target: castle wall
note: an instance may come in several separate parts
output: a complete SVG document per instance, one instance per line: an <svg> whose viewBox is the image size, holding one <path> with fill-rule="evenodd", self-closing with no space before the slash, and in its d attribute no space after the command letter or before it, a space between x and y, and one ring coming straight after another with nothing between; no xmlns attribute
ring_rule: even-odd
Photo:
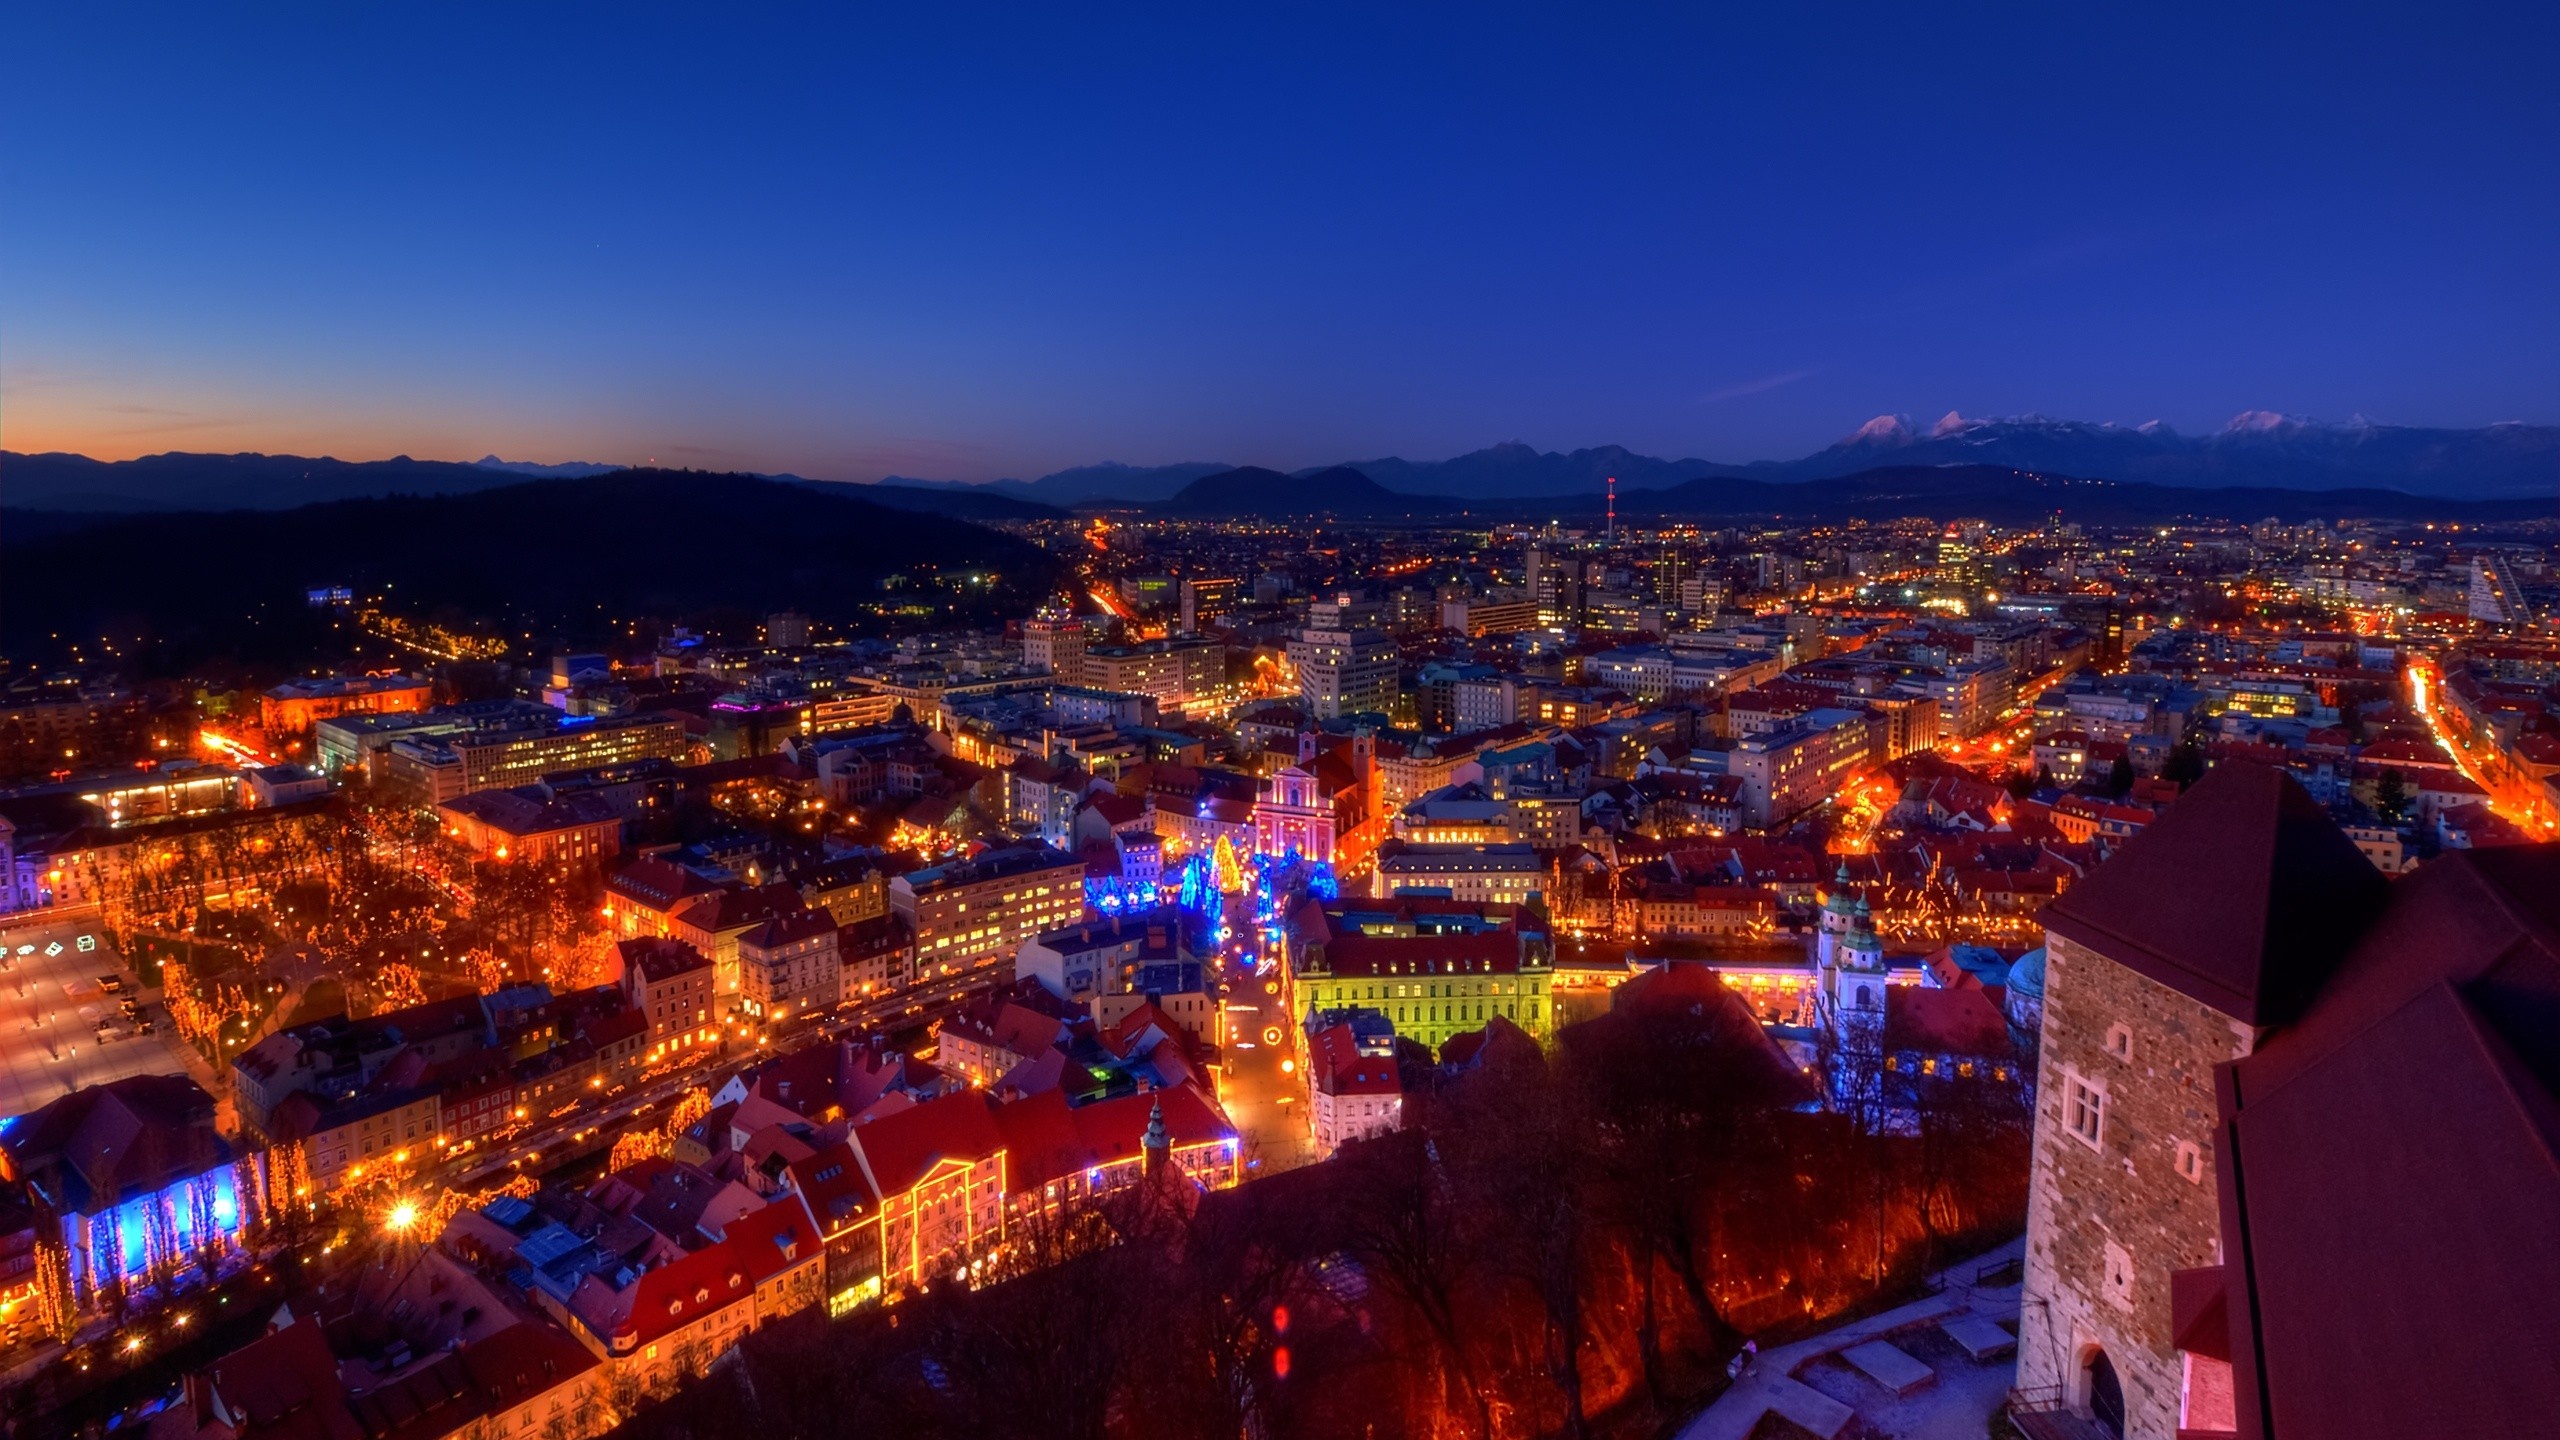
<svg viewBox="0 0 2560 1440"><path fill-rule="evenodd" d="M2048 931L2049 959L2041 1036L2018 1383L2026 1391L2052 1385L2077 1404L2087 1404L2087 1355L2102 1346L2123 1385L2128 1440L2175 1440L2182 1371L2173 1341L2170 1272L2219 1263L2220 1250L2212 1139L2216 1116L2213 1066L2247 1053L2256 1037L2246 1024ZM2081 1085L2104 1095L2094 1148L2071 1128Z"/></svg>

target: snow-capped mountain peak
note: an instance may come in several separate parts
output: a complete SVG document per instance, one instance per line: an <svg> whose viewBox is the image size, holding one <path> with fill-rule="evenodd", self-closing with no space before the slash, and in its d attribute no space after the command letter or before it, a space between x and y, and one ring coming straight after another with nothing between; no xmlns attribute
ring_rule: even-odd
<svg viewBox="0 0 2560 1440"><path fill-rule="evenodd" d="M2239 413L2222 428L2224 434L2280 434L2314 428L2314 421L2269 410L2250 410Z"/></svg>
<svg viewBox="0 0 2560 1440"><path fill-rule="evenodd" d="M1915 438L1910 417L1897 414L1888 414L1875 417L1861 426L1841 443L1853 445L1884 446L1909 444Z"/></svg>

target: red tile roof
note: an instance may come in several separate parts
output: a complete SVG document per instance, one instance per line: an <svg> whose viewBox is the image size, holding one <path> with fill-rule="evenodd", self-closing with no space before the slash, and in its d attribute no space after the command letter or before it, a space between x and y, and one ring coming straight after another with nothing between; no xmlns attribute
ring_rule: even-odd
<svg viewBox="0 0 2560 1440"><path fill-rule="evenodd" d="M617 949L627 974L637 973L646 981L661 981L695 970L710 968L712 962L687 942L667 937L643 937L618 942Z"/></svg>
<svg viewBox="0 0 2560 1440"><path fill-rule="evenodd" d="M823 1235L801 1196L786 1192L773 1198L768 1204L727 1224L721 1243L731 1249L744 1266L751 1287L799 1265L822 1261L824 1252Z"/></svg>
<svg viewBox="0 0 2560 1440"><path fill-rule="evenodd" d="M1063 1091L1051 1091L996 1108L993 1118L1007 1148L1008 1186L1025 1191L1076 1172L1140 1158L1144 1136L1155 1107L1161 1103L1171 1146L1182 1149L1236 1138L1233 1129L1199 1090L1187 1085L1161 1090L1145 1091L1071 1107Z"/></svg>
<svg viewBox="0 0 2560 1440"><path fill-rule="evenodd" d="M2560 847L2547 845L2444 856L2404 883L2311 1013L2223 1072L2222 1216L2234 1332L2254 1332L2255 1346L2238 1344L2244 1407L2255 1394L2277 1433L2332 1436L2545 1434L2560 1406L2560 1313L2560 1248L2552 1245L2548 1220L2560 1211L2560 1067Z"/></svg>
<svg viewBox="0 0 2560 1440"><path fill-rule="evenodd" d="M641 1274L617 1299L617 1312L608 1330L613 1348L624 1351L652 1341L729 1305L751 1301L755 1283L743 1253L732 1241L713 1244Z"/></svg>
<svg viewBox="0 0 2560 1440"><path fill-rule="evenodd" d="M1371 936L1355 933L1337 936L1326 946L1324 960L1332 975L1358 977L1397 973L1513 973L1518 969L1521 947L1519 936L1506 928L1473 934L1405 936Z"/></svg>
<svg viewBox="0 0 2560 1440"><path fill-rule="evenodd" d="M554 1325L536 1321L521 1321L489 1335L462 1350L458 1356L493 1408L503 1412L593 1369L599 1363L593 1353Z"/></svg>
<svg viewBox="0 0 2560 1440"><path fill-rule="evenodd" d="M849 1142L840 1142L788 1167L791 1186L802 1196L826 1233L836 1233L876 1212L878 1200Z"/></svg>
<svg viewBox="0 0 2560 1440"><path fill-rule="evenodd" d="M878 1193L884 1197L904 1194L946 1160L973 1164L1003 1150L1003 1138L993 1119L994 1103L985 1093L972 1089L945 1095L856 1127L851 1138Z"/></svg>
<svg viewBox="0 0 2560 1440"><path fill-rule="evenodd" d="M814 909L786 911L754 926L739 937L740 946L767 950L813 938L836 928L836 922L827 911Z"/></svg>
<svg viewBox="0 0 2560 1440"><path fill-rule="evenodd" d="M1368 1095L1377 1096L1401 1094L1399 1069L1394 1057L1360 1055L1353 1026L1346 1023L1325 1027L1310 1038L1309 1066L1313 1083L1326 1094L1338 1096Z"/></svg>
<svg viewBox="0 0 2560 1440"><path fill-rule="evenodd" d="M674 911L670 918L676 923L713 935L733 930L742 931L772 918L802 911L806 905L795 885L779 881L751 890L721 890L695 899Z"/></svg>
<svg viewBox="0 0 2560 1440"><path fill-rule="evenodd" d="M654 856L644 856L630 862L607 879L607 890L616 895L638 900L653 909L664 911L672 908L675 902L719 889L717 884L681 866Z"/></svg>
<svg viewBox="0 0 2560 1440"><path fill-rule="evenodd" d="M2015 1052L2009 1029L1992 992L1975 983L1958 989L1897 985L1887 987L1883 1048L1888 1054L1906 1051L1972 1057L2004 1057Z"/></svg>
<svg viewBox="0 0 2560 1440"><path fill-rule="evenodd" d="M363 1433L345 1409L343 1384L318 1322L307 1317L258 1338L215 1363L210 1370L210 1386L237 1423L237 1431L245 1437L293 1437L297 1440L363 1440Z"/></svg>
<svg viewBox="0 0 2560 1440"><path fill-rule="evenodd" d="M2228 1015L2257 1024L2281 1023L2306 1001L2349 936L2381 900L2387 881L2285 772L2234 761L2216 767L2109 860L2043 910L2047 928Z"/></svg>

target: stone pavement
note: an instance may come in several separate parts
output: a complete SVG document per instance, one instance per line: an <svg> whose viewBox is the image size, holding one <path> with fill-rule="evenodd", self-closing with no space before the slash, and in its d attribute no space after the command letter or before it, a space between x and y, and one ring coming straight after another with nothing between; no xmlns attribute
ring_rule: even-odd
<svg viewBox="0 0 2560 1440"><path fill-rule="evenodd" d="M1984 1288L1973 1281L1982 1270L2024 1255L2024 1236L1999 1248L1933 1276L1939 1291L1923 1299L1757 1355L1729 1389L1678 1433L1678 1440L1746 1440L1765 1415L1773 1411L1825 1440L1842 1434L1859 1410L1797 1379L1797 1372L1816 1360L1908 1330L1964 1318L2014 1318L2018 1312L2020 1284Z"/></svg>

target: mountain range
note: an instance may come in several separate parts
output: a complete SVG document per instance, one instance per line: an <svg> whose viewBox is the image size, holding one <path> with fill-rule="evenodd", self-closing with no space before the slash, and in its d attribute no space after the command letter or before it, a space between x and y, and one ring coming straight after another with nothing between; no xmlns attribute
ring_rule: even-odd
<svg viewBox="0 0 2560 1440"><path fill-rule="evenodd" d="M2253 410L2208 434L2188 435L2156 423L2130 426L2042 418L1978 419L1950 413L1926 425L1898 415L1877 417L1821 451L1794 460L1739 463L1646 456L1614 445L1558 453L1511 441L1435 462L1388 457L1286 472L1302 482L1344 470L1393 496L1441 498L1464 505L1595 495L1615 476L1621 498L1717 478L1777 484L1843 477L1883 467L1974 465L2177 488L2308 490L2380 489L2440 500L2560 498L2560 426L2511 423L2468 429L2322 423ZM586 461L547 465L488 456L474 463L171 453L109 463L74 455L0 453L0 494L13 509L67 511L270 509L371 495L465 493L530 478L582 478L620 468ZM1199 461L1148 467L1108 463L1076 467L1026 481L959 482L891 476L876 482L817 481L786 473L762 478L827 487L860 485L886 506L975 519L1055 518L1074 505L1170 503L1204 478L1239 472L1233 465ZM1379 513L1430 513L1410 501L1397 508L1364 496L1354 508Z"/></svg>
<svg viewBox="0 0 2560 1440"><path fill-rule="evenodd" d="M1388 457L1290 471L1301 477L1349 467L1391 492L1484 501L1599 493L1614 475L1621 495L1717 477L1779 482L1835 478L1883 466L1973 464L2189 488L2258 487L2304 490L2375 487L2443 499L2560 497L2560 426L2504 424L2468 429L2324 423L2253 410L2208 434L2187 435L2155 422L2133 426L2027 417L1980 419L1950 413L1927 425L1899 415L1877 417L1821 451L1794 460L1739 463L1646 456L1614 445L1556 453L1511 441L1435 462ZM1190 482L1231 467L1195 462L1157 467L1086 465L1029 481L1001 480L978 485L892 477L883 484L992 492L1063 507L1109 500L1145 503L1170 499Z"/></svg>
<svg viewBox="0 0 2560 1440"><path fill-rule="evenodd" d="M1753 518L1807 521L1974 517L2005 525L2031 525L2060 511L2075 521L2104 525L2151 524L2192 517L2245 521L2272 518L2292 522L2315 518L2424 519L2495 523L2548 515L2551 503L2540 499L2446 500L2375 487L2305 490L2261 486L2196 488L2072 477L1995 465L1886 465L1839 476L1795 481L1707 476L1656 489L1620 490L1615 508L1622 519L1740 520ZM1277 521L1322 515L1338 521L1443 520L1463 515L1476 522L1570 517L1587 524L1599 521L1607 502L1595 493L1475 500L1392 492L1351 466L1300 476L1250 466L1198 478L1170 498L1140 507L1148 514L1179 518L1254 518Z"/></svg>

